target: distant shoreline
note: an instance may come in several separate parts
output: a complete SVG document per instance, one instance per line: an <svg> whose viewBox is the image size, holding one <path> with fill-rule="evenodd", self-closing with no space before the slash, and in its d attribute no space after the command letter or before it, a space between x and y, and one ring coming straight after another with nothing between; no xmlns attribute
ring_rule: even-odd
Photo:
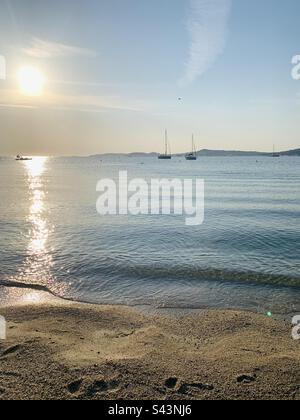
<svg viewBox="0 0 300 420"><path fill-rule="evenodd" d="M203 149L196 152L199 157L203 156L204 157L273 157L273 152L244 151L226 150L219 150ZM153 152L148 153L146 152L133 152L129 153L102 153L89 155L75 156L70 155L54 156L51 157L58 158L104 158L123 157L136 158L157 158L159 155L159 153ZM300 157L300 148L298 149L279 152L278 154L283 157ZM185 153L177 153L173 154L174 157L178 157L182 158L186 155L186 151ZM15 156L0 156L0 159L5 159L12 158Z"/></svg>
<svg viewBox="0 0 300 420"><path fill-rule="evenodd" d="M203 149L196 152L198 156L215 157L244 157L242 156L249 157L273 157L273 152L266 152L244 151L237 151L215 150ZM160 154L155 152L151 153L136 152L134 153L106 153L87 156L91 158L104 157L124 156L129 157L156 157ZM285 151L279 152L280 156L300 156L300 149L294 149L296 150ZM186 153L176 153L172 155L175 157L184 157Z"/></svg>

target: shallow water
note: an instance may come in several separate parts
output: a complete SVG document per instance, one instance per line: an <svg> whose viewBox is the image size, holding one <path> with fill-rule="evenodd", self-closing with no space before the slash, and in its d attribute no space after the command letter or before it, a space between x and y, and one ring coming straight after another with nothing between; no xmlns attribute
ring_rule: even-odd
<svg viewBox="0 0 300 420"><path fill-rule="evenodd" d="M187 308L237 308L282 314L300 312L300 260L299 256L300 234L300 158L287 158L273 159L268 157L222 158L201 158L196 162L187 162L181 158L175 158L171 161L159 161L154 158L134 158L117 156L108 158L39 158L26 162L16 162L12 159L0 159L0 277L2 302L16 301L16 289L8 286L39 285L59 296L85 302L139 305L152 305L156 307ZM97 181L102 178L117 178L120 170L127 170L130 178L203 178L205 182L205 220L203 226L187 227L182 216L101 216L96 212L96 201L99 195L96 191Z"/></svg>

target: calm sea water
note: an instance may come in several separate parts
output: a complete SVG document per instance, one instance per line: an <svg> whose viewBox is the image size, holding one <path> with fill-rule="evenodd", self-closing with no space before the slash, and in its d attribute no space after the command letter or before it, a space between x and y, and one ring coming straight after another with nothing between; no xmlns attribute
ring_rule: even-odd
<svg viewBox="0 0 300 420"><path fill-rule="evenodd" d="M0 286L0 299L3 305L23 298L22 287L35 288L41 286L58 296L86 302L137 305L151 305L157 307L188 308L238 308L282 314L300 312L300 258L299 254L300 236L300 158L271 159L266 157L224 158L201 158L196 162L187 162L179 157L165 163L154 158L114 157L110 158L38 158L28 162L17 162L12 159L0 159ZM96 210L96 184L99 179L109 177L116 178L120 170L127 170L130 177L154 178L203 178L206 184L205 221L202 226L186 227L182 216L99 216Z"/></svg>

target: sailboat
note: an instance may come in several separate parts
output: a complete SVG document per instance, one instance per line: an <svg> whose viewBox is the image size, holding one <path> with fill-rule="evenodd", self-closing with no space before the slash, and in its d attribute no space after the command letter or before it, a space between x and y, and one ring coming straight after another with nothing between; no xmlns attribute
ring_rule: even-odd
<svg viewBox="0 0 300 420"><path fill-rule="evenodd" d="M169 150L168 133L166 129L165 134L165 153L158 156L158 159L163 160L168 160L172 159L172 156Z"/></svg>
<svg viewBox="0 0 300 420"><path fill-rule="evenodd" d="M280 154L275 151L275 144L273 147L273 152L272 157L275 158L279 158L280 156Z"/></svg>
<svg viewBox="0 0 300 420"><path fill-rule="evenodd" d="M192 137L192 151L190 153L186 154L185 158L186 158L187 161L196 161L197 159L197 155L194 139L194 134Z"/></svg>

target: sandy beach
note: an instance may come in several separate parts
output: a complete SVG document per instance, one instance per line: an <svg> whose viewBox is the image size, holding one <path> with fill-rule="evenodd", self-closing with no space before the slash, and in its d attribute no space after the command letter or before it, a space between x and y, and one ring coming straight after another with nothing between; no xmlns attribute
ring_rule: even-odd
<svg viewBox="0 0 300 420"><path fill-rule="evenodd" d="M277 399L300 400L300 361L299 342L292 341L290 324L247 312L225 311L204 311L183 316L151 315L126 307L113 307L66 303L4 308L0 309L8 324L8 336L6 341L0 341L0 399L97 399L101 400L128 399L157 399L161 400L192 399Z"/></svg>

